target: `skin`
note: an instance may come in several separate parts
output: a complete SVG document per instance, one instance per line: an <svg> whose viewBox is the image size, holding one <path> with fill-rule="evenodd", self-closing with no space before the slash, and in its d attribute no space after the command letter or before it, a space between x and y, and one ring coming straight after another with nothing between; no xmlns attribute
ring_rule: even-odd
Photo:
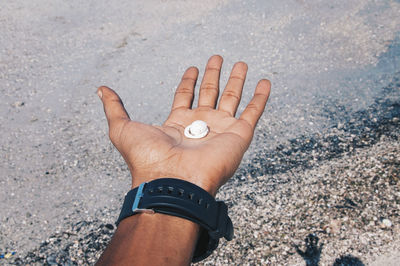
<svg viewBox="0 0 400 266"><path fill-rule="evenodd" d="M126 161L132 176L132 189L143 183L159 178L170 177L182 179L198 185L215 197L218 190L234 173L251 142L256 124L263 112L270 93L270 82L264 79L259 81L255 89L253 97L239 118L234 118L240 101L247 71L247 63L239 62L234 65L221 97L219 97L219 80L223 60L221 56L215 55L208 60L203 79L200 86L198 108L192 108L195 87L199 72L196 67L190 67L185 72L175 94L170 115L162 126L153 126L130 120L119 96L110 88L103 86L98 89L98 94L103 103L109 127L109 136L112 142ZM98 261L97 265L189 265L197 239L199 230L197 225L187 220L167 215L142 213L127 218L122 221L109 245ZM206 137L199 139L189 139L184 136L184 128L196 120L204 120L211 131Z"/></svg>

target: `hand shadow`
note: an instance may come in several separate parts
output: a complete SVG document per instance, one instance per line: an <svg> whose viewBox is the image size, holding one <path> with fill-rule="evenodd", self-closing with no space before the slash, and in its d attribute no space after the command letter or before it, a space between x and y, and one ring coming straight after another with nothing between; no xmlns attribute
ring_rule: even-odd
<svg viewBox="0 0 400 266"><path fill-rule="evenodd" d="M306 251L301 251L298 245L294 245L296 251L305 261L307 266L318 266L320 260L322 249L324 244L321 244L318 246L319 239L316 234L309 234L305 239ZM358 258L351 255L343 255L336 259L333 266L364 266L363 262Z"/></svg>
<svg viewBox="0 0 400 266"><path fill-rule="evenodd" d="M294 245L295 248L297 253L305 260L307 266L318 266L319 263L322 250L324 243L319 246L318 245L319 239L316 234L309 234L305 239L306 250L304 251L300 250L299 246L298 245Z"/></svg>

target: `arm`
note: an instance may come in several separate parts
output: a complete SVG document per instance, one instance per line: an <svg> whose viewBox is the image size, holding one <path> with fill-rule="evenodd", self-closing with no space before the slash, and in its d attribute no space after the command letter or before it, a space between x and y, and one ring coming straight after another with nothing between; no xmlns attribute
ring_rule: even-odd
<svg viewBox="0 0 400 266"><path fill-rule="evenodd" d="M189 265L196 242L199 229L197 224L181 218L162 214L151 214L141 213L122 220L108 247L102 255L97 265Z"/></svg>
<svg viewBox="0 0 400 266"><path fill-rule="evenodd" d="M238 119L235 116L240 100L248 66L243 61L235 64L217 107L219 91L219 79L222 62L221 56L214 56L209 59L200 88L198 107L192 108L194 89L198 76L198 69L193 67L186 70L176 91L170 115L162 126L151 126L130 120L118 95L112 90L106 87L99 87L98 93L102 101L109 126L109 133L111 141L125 159L132 176L132 189L142 183L164 177L170 177L182 179L201 187L215 197L218 190L234 173L251 141L257 121L263 112L270 92L270 82L262 79L258 84L252 99ZM199 226L187 220L162 214L137 214L122 221L109 245L99 260L98 265L122 264L137 265L151 264L158 265L186 265L190 263L198 236ZM183 135L184 128L196 120L206 121L210 130L209 134L201 139L188 139Z"/></svg>

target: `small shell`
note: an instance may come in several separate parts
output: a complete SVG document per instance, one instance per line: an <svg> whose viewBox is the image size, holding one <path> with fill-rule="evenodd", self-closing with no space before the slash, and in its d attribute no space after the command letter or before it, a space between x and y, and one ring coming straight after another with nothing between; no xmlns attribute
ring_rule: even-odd
<svg viewBox="0 0 400 266"><path fill-rule="evenodd" d="M381 222L381 228L390 228L392 226L392 222L388 219L383 219Z"/></svg>
<svg viewBox="0 0 400 266"><path fill-rule="evenodd" d="M206 136L208 134L209 130L206 122L200 120L196 120L190 125L185 128L184 133L187 138L202 138Z"/></svg>

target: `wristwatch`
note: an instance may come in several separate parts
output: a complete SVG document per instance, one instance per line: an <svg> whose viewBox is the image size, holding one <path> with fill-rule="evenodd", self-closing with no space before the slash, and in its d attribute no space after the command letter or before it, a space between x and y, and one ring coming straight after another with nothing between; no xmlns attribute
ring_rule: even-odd
<svg viewBox="0 0 400 266"><path fill-rule="evenodd" d="M219 242L219 238L223 237L228 241L233 238L233 224L227 213L227 207L225 203L221 201L217 201L205 190L189 182L180 179L168 178L162 178L141 184L127 193L118 219L116 223L118 225L122 219L142 212L153 213L155 212L180 217L194 222L200 225L201 229L200 235L195 250L192 262L198 262L209 256L217 247Z"/></svg>

